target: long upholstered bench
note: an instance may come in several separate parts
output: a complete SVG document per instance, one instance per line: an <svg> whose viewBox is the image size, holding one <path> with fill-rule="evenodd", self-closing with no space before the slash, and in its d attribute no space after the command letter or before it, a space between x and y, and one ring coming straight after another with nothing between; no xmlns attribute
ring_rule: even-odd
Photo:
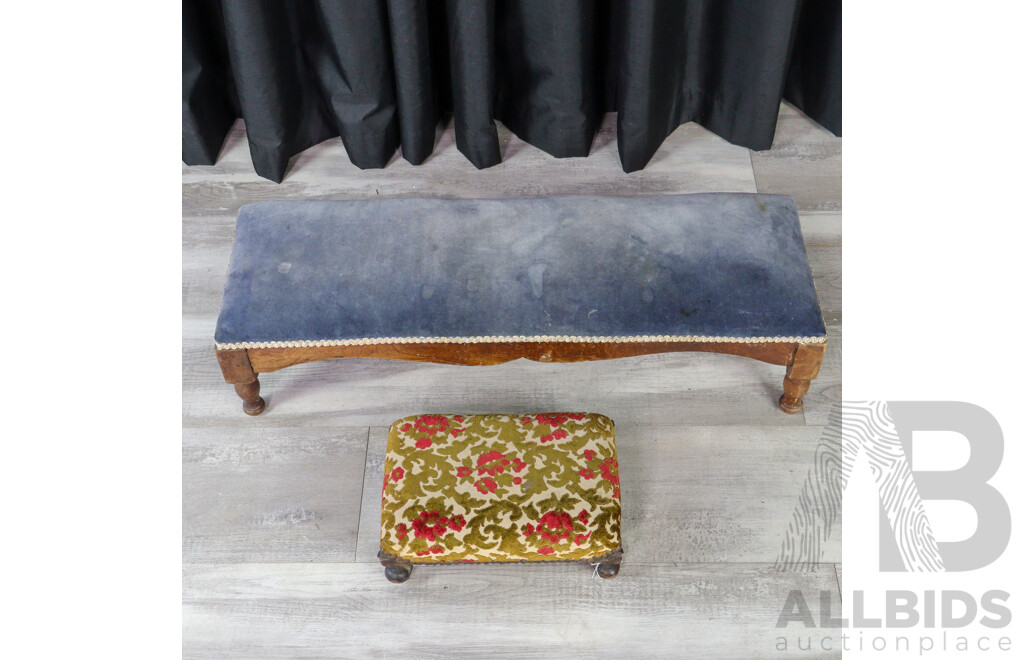
<svg viewBox="0 0 1024 660"><path fill-rule="evenodd" d="M512 199L398 199L374 201L266 202L243 207L239 213L227 282L215 335L216 353L226 381L234 385L247 414L257 415L265 408L257 375L308 361L348 357L372 357L484 366L521 358L546 362L572 362L678 351L707 351L744 356L787 367L779 406L790 414L799 411L810 381L817 376L826 346L826 334L793 200L787 196L723 193L629 197L583 196Z"/></svg>

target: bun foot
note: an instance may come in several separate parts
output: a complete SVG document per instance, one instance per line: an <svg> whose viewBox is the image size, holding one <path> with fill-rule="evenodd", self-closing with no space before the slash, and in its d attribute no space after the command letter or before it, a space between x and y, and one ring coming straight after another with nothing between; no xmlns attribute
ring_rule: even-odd
<svg viewBox="0 0 1024 660"><path fill-rule="evenodd" d="M393 566L389 566L384 569L386 579L390 582L395 583L403 583L411 576L411 570L405 567Z"/></svg>
<svg viewBox="0 0 1024 660"><path fill-rule="evenodd" d="M390 582L395 583L404 583L410 576L413 566L411 562L407 560L385 552L381 549L378 553L378 558L383 566L386 579Z"/></svg>
<svg viewBox="0 0 1024 660"><path fill-rule="evenodd" d="M597 565L597 574L604 579L610 579L615 577L619 572L620 565L623 557L623 550L620 548L599 558L599 562Z"/></svg>
<svg viewBox="0 0 1024 660"><path fill-rule="evenodd" d="M784 413L791 414L795 414L801 411L803 406L802 399L798 399L792 404L786 394L783 394L779 400L779 406Z"/></svg>
<svg viewBox="0 0 1024 660"><path fill-rule="evenodd" d="M258 415L264 411L266 406L264 399L258 396L253 399L244 400L242 406L243 410L247 415L254 416Z"/></svg>
<svg viewBox="0 0 1024 660"><path fill-rule="evenodd" d="M784 380L784 392L779 401L779 405L782 410L789 414L796 414L803 408L803 397L809 389L810 381L802 379L794 379L788 376Z"/></svg>
<svg viewBox="0 0 1024 660"><path fill-rule="evenodd" d="M265 402L263 398L259 396L260 386L258 378L249 383L235 384L234 387L237 394L243 401L242 407L244 412L249 415L254 416L258 415L264 411L265 407Z"/></svg>

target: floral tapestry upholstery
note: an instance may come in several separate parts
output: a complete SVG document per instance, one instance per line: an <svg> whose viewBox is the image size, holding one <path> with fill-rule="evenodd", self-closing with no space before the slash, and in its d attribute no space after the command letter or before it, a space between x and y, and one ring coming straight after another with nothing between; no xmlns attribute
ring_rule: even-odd
<svg viewBox="0 0 1024 660"><path fill-rule="evenodd" d="M603 415L582 413L543 413L526 415L423 415L404 418L393 423L388 440L383 487L381 550L417 563L472 561L490 562L594 559L620 548L620 491L613 421Z"/></svg>

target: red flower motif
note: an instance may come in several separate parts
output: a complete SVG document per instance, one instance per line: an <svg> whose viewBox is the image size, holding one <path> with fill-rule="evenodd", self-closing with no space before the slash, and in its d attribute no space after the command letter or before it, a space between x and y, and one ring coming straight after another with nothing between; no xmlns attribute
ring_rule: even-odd
<svg viewBox="0 0 1024 660"><path fill-rule="evenodd" d="M526 462L517 457L512 460L512 471L519 472L527 466Z"/></svg>
<svg viewBox="0 0 1024 660"><path fill-rule="evenodd" d="M541 437L541 442L544 443L548 442L554 439L563 439L568 437L568 433L563 429L559 429L554 431L550 434L545 435Z"/></svg>
<svg viewBox="0 0 1024 660"><path fill-rule="evenodd" d="M490 492L495 492L498 484L495 480L488 477L478 480L475 484L478 491L483 494L486 494Z"/></svg>
<svg viewBox="0 0 1024 660"><path fill-rule="evenodd" d="M402 426L400 430L403 432L407 432L412 428L412 424L408 423L407 423Z"/></svg>
<svg viewBox="0 0 1024 660"><path fill-rule="evenodd" d="M424 511L420 513L419 518L412 521L412 527L415 538L424 538L431 542L436 541L438 537L442 536L446 533L446 529L449 521L448 517L443 517L436 511Z"/></svg>
<svg viewBox="0 0 1024 660"><path fill-rule="evenodd" d="M595 451L591 449L584 450L584 456L587 461L591 461L595 459L596 455Z"/></svg>
<svg viewBox="0 0 1024 660"><path fill-rule="evenodd" d="M585 417L585 413L567 413L566 416L574 420L578 421L582 421Z"/></svg>
<svg viewBox="0 0 1024 660"><path fill-rule="evenodd" d="M580 475L585 479L591 479L595 478L595 474L592 470L588 468L584 468L579 471Z"/></svg>
<svg viewBox="0 0 1024 660"><path fill-rule="evenodd" d="M566 415L556 414L551 415L547 414L536 414L536 420L538 424L545 424L554 428L564 423L569 419Z"/></svg>
<svg viewBox="0 0 1024 660"><path fill-rule="evenodd" d="M534 421L531 417L527 416L523 416L520 418L520 422L524 425L529 425L533 423Z"/></svg>
<svg viewBox="0 0 1024 660"><path fill-rule="evenodd" d="M584 509L579 513L578 519L586 525L589 521L589 515L588 511Z"/></svg>
<svg viewBox="0 0 1024 660"><path fill-rule="evenodd" d="M582 542L588 539L591 535L591 532L586 534L578 534L575 538L575 542L577 546L582 545Z"/></svg>
<svg viewBox="0 0 1024 660"><path fill-rule="evenodd" d="M392 481L397 483L399 481L404 477L404 469L400 467L396 467L391 473L390 477Z"/></svg>
<svg viewBox="0 0 1024 660"><path fill-rule="evenodd" d="M537 550L538 554L546 555L550 555L554 552L554 548L549 546L550 547L547 547L541 548Z"/></svg>
<svg viewBox="0 0 1024 660"><path fill-rule="evenodd" d="M452 429L450 433L452 437L457 437L464 432L464 429Z"/></svg>
<svg viewBox="0 0 1024 660"><path fill-rule="evenodd" d="M418 431L431 435L441 432L446 431L450 425L448 421L444 416L438 415L425 415L415 419L415 426Z"/></svg>
<svg viewBox="0 0 1024 660"><path fill-rule="evenodd" d="M477 462L479 475L487 474L495 476L504 472L504 468L500 462L506 457L501 452L495 451L491 451L483 454L479 457Z"/></svg>
<svg viewBox="0 0 1024 660"><path fill-rule="evenodd" d="M440 554L444 552L444 548L443 547L439 545L435 545L429 549L430 553L435 554Z"/></svg>
<svg viewBox="0 0 1024 660"><path fill-rule="evenodd" d="M449 529L457 532L461 531L464 527L466 523L464 517L460 514L449 519L448 524Z"/></svg>
<svg viewBox="0 0 1024 660"><path fill-rule="evenodd" d="M397 535L398 539L404 539L408 533L408 529L405 523L399 523L395 528Z"/></svg>
<svg viewBox="0 0 1024 660"><path fill-rule="evenodd" d="M603 477L613 485L618 488L619 484L618 469L617 462L613 456L610 456L601 463L599 467Z"/></svg>
<svg viewBox="0 0 1024 660"><path fill-rule="evenodd" d="M504 454L498 451L494 450L493 451L487 452L479 456L477 464L480 466L486 463L502 459L504 458Z"/></svg>
<svg viewBox="0 0 1024 660"><path fill-rule="evenodd" d="M465 420L464 416L460 415L456 415L452 418L456 421L460 423L464 421Z"/></svg>
<svg viewBox="0 0 1024 660"><path fill-rule="evenodd" d="M517 476L513 478L513 484L518 485L522 483L522 478Z"/></svg>
<svg viewBox="0 0 1024 660"><path fill-rule="evenodd" d="M524 537L528 538L534 534L536 530L532 523L527 523L524 529L523 533Z"/></svg>
<svg viewBox="0 0 1024 660"><path fill-rule="evenodd" d="M426 436L422 436L424 437L419 438L416 443L416 447L420 449L424 449L429 448L432 444L432 439Z"/></svg>
<svg viewBox="0 0 1024 660"><path fill-rule="evenodd" d="M472 475L473 471L472 467L457 467L457 476L460 478L464 478Z"/></svg>
<svg viewBox="0 0 1024 660"><path fill-rule="evenodd" d="M569 537L573 530L573 522L571 516L564 512L548 512L541 516L538 522L538 528L542 537L554 543L557 543Z"/></svg>

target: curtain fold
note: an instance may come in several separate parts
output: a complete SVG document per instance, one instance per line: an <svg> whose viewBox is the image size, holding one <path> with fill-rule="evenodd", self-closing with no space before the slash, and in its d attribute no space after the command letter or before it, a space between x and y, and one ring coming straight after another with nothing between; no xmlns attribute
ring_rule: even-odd
<svg viewBox="0 0 1024 660"><path fill-rule="evenodd" d="M301 0L285 3L269 0L185 0L183 4L183 160L188 164L212 164L233 120L245 119L253 165L259 175L280 182L292 155L339 134L353 163L361 168L384 168L398 150L412 164L422 164L433 151L437 125L452 115L458 150L479 169L501 162L496 119L521 138L556 157L587 156L602 113L618 112L618 149L624 171L642 170L664 140L679 124L694 120L733 143L755 149L771 147L780 101L784 96L836 135L841 127L841 0L750 2L746 0L379 0Z"/></svg>
<svg viewBox="0 0 1024 660"><path fill-rule="evenodd" d="M841 119L842 103L840 82L842 65L841 30L841 2L816 2L810 1L805 6L801 16L785 89L785 97L795 105L836 135L841 135Z"/></svg>

